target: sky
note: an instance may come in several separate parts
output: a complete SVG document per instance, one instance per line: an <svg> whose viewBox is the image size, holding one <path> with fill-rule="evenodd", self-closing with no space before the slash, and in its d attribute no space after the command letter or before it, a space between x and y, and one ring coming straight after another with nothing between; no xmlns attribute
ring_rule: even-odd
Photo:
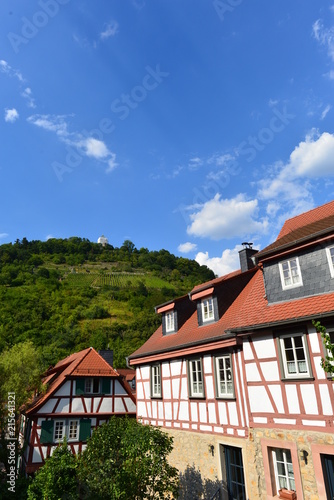
<svg viewBox="0 0 334 500"><path fill-rule="evenodd" d="M334 1L312 0L106 0L1 0L0 10L0 245L20 239L39 240L76 236L96 241L103 233L114 247L130 239L138 249L163 250L207 264L219 277L239 267L238 253L243 242L252 242L254 248L261 249L273 242L286 219L334 199Z"/></svg>

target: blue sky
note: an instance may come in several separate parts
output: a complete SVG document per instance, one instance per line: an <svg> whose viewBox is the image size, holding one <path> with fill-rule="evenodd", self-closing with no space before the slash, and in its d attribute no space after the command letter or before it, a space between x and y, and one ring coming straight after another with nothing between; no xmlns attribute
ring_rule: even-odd
<svg viewBox="0 0 334 500"><path fill-rule="evenodd" d="M94 241L103 233L115 247L130 239L138 248L165 249L207 265L220 275L238 268L238 251L243 241L251 241L259 250L274 240L285 219L332 200L334 188L334 2L303 0L206 0L80 0L2 0L0 7L1 42L0 47L0 244L25 237L29 240L78 236Z"/></svg>

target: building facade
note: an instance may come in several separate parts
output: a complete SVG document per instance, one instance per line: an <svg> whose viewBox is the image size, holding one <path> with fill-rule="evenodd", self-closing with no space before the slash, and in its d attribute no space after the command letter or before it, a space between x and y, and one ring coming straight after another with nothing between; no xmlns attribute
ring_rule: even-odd
<svg viewBox="0 0 334 500"><path fill-rule="evenodd" d="M53 368L47 371L44 381L46 392L35 400L23 413L21 420L21 430L20 437L24 452L22 466L26 474L32 474L42 465L47 457L51 456L55 448L66 438L73 453L81 452L85 449L87 440L91 435L93 429L105 422L113 415L122 416L128 415L135 418L136 412L135 398L128 384L112 366L99 353L92 348L89 348L73 354L61 361Z"/></svg>
<svg viewBox="0 0 334 500"><path fill-rule="evenodd" d="M155 311L162 317L162 325L143 346L130 356L130 364L136 368L137 390L137 418L146 423L162 427L174 437L174 449L170 458L173 464L182 471L194 465L205 479L214 481L217 476L222 482L222 499L270 499L283 497L312 500L332 500L334 495L334 382L321 366L321 359L328 355L321 336L314 326L314 321L320 321L334 341L334 201L287 221L273 244L259 252L247 246L240 253L241 270L195 287L188 295L158 306Z"/></svg>

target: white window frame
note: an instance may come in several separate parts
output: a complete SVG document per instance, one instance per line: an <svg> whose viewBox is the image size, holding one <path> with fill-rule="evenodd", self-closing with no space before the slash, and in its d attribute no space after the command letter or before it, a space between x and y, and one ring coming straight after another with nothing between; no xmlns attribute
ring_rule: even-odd
<svg viewBox="0 0 334 500"><path fill-rule="evenodd" d="M281 282L283 290L286 290L303 286L303 282L301 272L299 261L298 257L294 257L281 262L279 262L279 267ZM288 266L288 279L290 279L291 283L286 284L286 278L284 275L284 271L283 267L286 263ZM293 269L292 271L291 263L295 261L297 265L293 268L297 270L297 274L293 274ZM298 277L298 282L297 280L294 284L293 282L294 277Z"/></svg>
<svg viewBox="0 0 334 500"><path fill-rule="evenodd" d="M190 395L192 397L197 397L204 398L204 377L202 363L202 358L196 358L194 359L190 359L188 362L189 375Z"/></svg>
<svg viewBox="0 0 334 500"><path fill-rule="evenodd" d="M70 419L68 423L68 441L78 441L79 439L79 431L80 423L78 419ZM75 429L75 435L72 435L71 437L71 431L74 427ZM73 424L74 422L74 426Z"/></svg>
<svg viewBox="0 0 334 500"><path fill-rule="evenodd" d="M295 477L294 476L293 465L291 452L289 449L273 448L272 451L272 457L274 469L276 486L277 494L280 489L284 488L296 491ZM283 460L277 460L277 453L278 451L282 452L283 456ZM284 469L284 474L279 469L278 464L281 464ZM282 480L285 481L285 484L280 484L280 479L284 479ZM292 475L290 474L292 470Z"/></svg>
<svg viewBox="0 0 334 500"><path fill-rule="evenodd" d="M292 334L281 335L279 338L280 348L283 365L284 374L284 378L288 379L289 378L297 379L298 378L309 378L312 376L309 357L307 343L305 334L301 333L294 333ZM302 363L302 360L298 360L297 354L297 350L302 348L295 345L295 338L299 336L302 340L302 346L304 353L304 361L306 365L306 372L299 371L299 367L298 363ZM292 347L287 349L292 350L293 356L293 360L288 361L286 354L285 339L291 339ZM296 373L289 372L288 363L294 363L296 368Z"/></svg>
<svg viewBox="0 0 334 500"><path fill-rule="evenodd" d="M232 358L231 354L226 354L224 355L220 355L215 358L216 382L217 390L217 394L219 398L235 398L234 384L232 362ZM224 392L222 389L222 384L225 384L226 389ZM220 365L219 367L221 359L223 362L223 366L221 370ZM224 375L224 380L221 380L221 371ZM226 365L228 359L230 366L229 369ZM231 390L228 390L228 386L229 382L231 385Z"/></svg>
<svg viewBox="0 0 334 500"><path fill-rule="evenodd" d="M214 303L212 295L211 297L204 298L201 302L202 318L203 323L215 320L214 315Z"/></svg>
<svg viewBox="0 0 334 500"><path fill-rule="evenodd" d="M99 379L89 378L85 378L85 394L99 394L100 392L100 381ZM94 391L94 380L97 380L98 382L98 390L96 391Z"/></svg>
<svg viewBox="0 0 334 500"><path fill-rule="evenodd" d="M54 423L54 431L53 438L54 442L61 442L63 441L65 436L66 436L66 424L65 420L55 420ZM59 432L60 424L61 426L61 431L62 433L60 438L59 436ZM56 437L56 433L58 436L58 437Z"/></svg>
<svg viewBox="0 0 334 500"><path fill-rule="evenodd" d="M151 366L151 377L152 397L155 398L160 398L162 397L162 393L161 386L162 388L161 372L161 368L160 364L156 364Z"/></svg>
<svg viewBox="0 0 334 500"><path fill-rule="evenodd" d="M165 313L165 327L166 333L174 332L175 330L175 311L170 311Z"/></svg>
<svg viewBox="0 0 334 500"><path fill-rule="evenodd" d="M334 246L331 246L326 248L326 253L329 266L330 270L331 277L334 278ZM332 256L331 251L333 251L333 255Z"/></svg>

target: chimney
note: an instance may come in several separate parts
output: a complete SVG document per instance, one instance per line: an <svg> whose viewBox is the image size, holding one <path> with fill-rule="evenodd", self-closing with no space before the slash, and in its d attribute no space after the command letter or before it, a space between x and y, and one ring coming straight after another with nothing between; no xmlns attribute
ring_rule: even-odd
<svg viewBox="0 0 334 500"><path fill-rule="evenodd" d="M252 260L252 257L259 251L257 250L252 248L253 243L243 242L242 245L243 245L243 249L239 251L239 256L240 262L241 272L244 272L255 267L255 261L254 257Z"/></svg>
<svg viewBox="0 0 334 500"><path fill-rule="evenodd" d="M112 367L113 367L113 350L107 349L101 349L103 350L99 350L98 352L103 359Z"/></svg>

